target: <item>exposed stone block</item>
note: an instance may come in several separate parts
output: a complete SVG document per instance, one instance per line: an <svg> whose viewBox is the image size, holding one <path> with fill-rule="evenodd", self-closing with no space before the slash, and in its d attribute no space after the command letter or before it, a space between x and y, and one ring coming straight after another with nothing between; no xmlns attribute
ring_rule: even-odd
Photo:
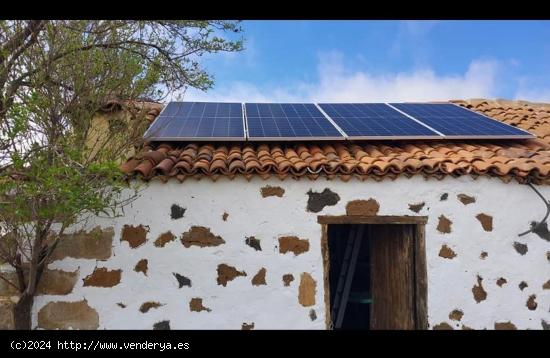
<svg viewBox="0 0 550 358"><path fill-rule="evenodd" d="M380 206L378 202L375 199L371 198L367 200L356 200L348 202L346 206L346 211L347 215L357 215L374 216L378 213Z"/></svg>
<svg viewBox="0 0 550 358"><path fill-rule="evenodd" d="M93 330L99 328L99 316L96 310L89 306L86 300L74 302L50 302L40 309L38 313L38 327L46 329L76 329Z"/></svg>
<svg viewBox="0 0 550 358"><path fill-rule="evenodd" d="M235 267L230 266L226 264L219 264L217 270L218 275L217 280L218 285L223 285L224 287L226 286L228 281L232 281L234 279L239 276L246 276L246 272L242 271L238 271Z"/></svg>
<svg viewBox="0 0 550 358"><path fill-rule="evenodd" d="M315 305L316 282L309 273L305 272L301 274L300 279L299 292L298 299L300 304L305 307L311 306Z"/></svg>
<svg viewBox="0 0 550 358"><path fill-rule="evenodd" d="M147 240L147 234L149 231L149 227L141 225L135 226L128 225L124 225L122 232L120 241L128 241L130 248L136 248L144 244Z"/></svg>
<svg viewBox="0 0 550 358"><path fill-rule="evenodd" d="M7 299L0 299L0 330L14 329L13 308L14 304L11 300Z"/></svg>
<svg viewBox="0 0 550 358"><path fill-rule="evenodd" d="M103 267L104 268L96 268L93 273L84 278L84 282L83 286L106 287L112 287L120 283L122 270L109 270Z"/></svg>
<svg viewBox="0 0 550 358"><path fill-rule="evenodd" d="M436 229L441 233L445 234L451 232L452 221L443 215L440 215L438 219L438 225Z"/></svg>
<svg viewBox="0 0 550 358"><path fill-rule="evenodd" d="M295 236L287 236L278 238L279 244L279 252L283 254L290 252L294 252L294 255L299 255L305 252L309 251L309 241L306 239L301 239Z"/></svg>
<svg viewBox="0 0 550 358"><path fill-rule="evenodd" d="M307 205L307 211L317 213L323 210L325 206L333 206L337 204L340 199L339 195L333 192L329 189L325 188L322 193L314 192L311 190L306 193L309 197Z"/></svg>
<svg viewBox="0 0 550 358"><path fill-rule="evenodd" d="M192 298L189 303L189 305L190 311L194 312L198 312L205 311L209 312L212 310L211 309L204 306L202 302L203 301L202 298Z"/></svg>
<svg viewBox="0 0 550 358"><path fill-rule="evenodd" d="M183 245L187 248L191 246L207 247L218 246L226 242L219 236L217 236L210 232L210 229L205 227L199 226L192 226L190 230L182 234L181 241Z"/></svg>
<svg viewBox="0 0 550 358"><path fill-rule="evenodd" d="M251 281L254 286L264 285L268 284L266 282L266 270L265 268L261 268L258 272L252 279Z"/></svg>
<svg viewBox="0 0 550 358"><path fill-rule="evenodd" d="M174 236L170 231L163 233L155 240L154 245L156 247L164 247L167 243L175 240L176 238L175 234Z"/></svg>
<svg viewBox="0 0 550 358"><path fill-rule="evenodd" d="M89 232L82 231L72 234L64 234L60 239L57 247L52 253L50 260L51 262L63 259L67 257L89 259L106 260L112 256L112 243L114 235L114 230L111 228L102 229L98 226Z"/></svg>
<svg viewBox="0 0 550 358"><path fill-rule="evenodd" d="M284 195L285 191L284 189L278 186L272 186L266 185L268 186L265 186L260 189L262 197L264 198L272 196L282 197Z"/></svg>

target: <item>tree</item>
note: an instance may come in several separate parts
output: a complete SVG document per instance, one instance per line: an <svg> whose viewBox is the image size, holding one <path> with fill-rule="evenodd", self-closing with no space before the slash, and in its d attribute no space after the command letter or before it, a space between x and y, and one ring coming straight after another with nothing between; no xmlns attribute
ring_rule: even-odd
<svg viewBox="0 0 550 358"><path fill-rule="evenodd" d="M201 66L200 57L212 53L243 50L238 21L33 21L0 21L0 260L14 269L17 279L0 273L0 279L18 290L19 299L14 308L15 329L31 329L31 311L38 284L51 256L67 228L76 226L85 215L115 215L126 200L120 195L128 185L118 165L128 146L140 144L143 128L128 125L123 118L104 135L92 135L95 128L92 124L95 114L109 101L116 100L131 107L139 100L160 101L170 93L190 87L206 90L212 86L214 80ZM131 123L146 123L138 118L145 114L139 111L133 114L138 120Z"/></svg>

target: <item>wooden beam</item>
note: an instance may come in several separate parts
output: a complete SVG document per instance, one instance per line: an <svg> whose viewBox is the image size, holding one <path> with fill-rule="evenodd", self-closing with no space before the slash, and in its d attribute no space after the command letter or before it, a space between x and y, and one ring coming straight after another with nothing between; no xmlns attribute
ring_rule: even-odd
<svg viewBox="0 0 550 358"><path fill-rule="evenodd" d="M426 261L425 232L425 225L416 225L414 239L415 247L414 252L415 286L416 318L416 329L421 330L425 330L428 328L427 307L427 295L428 289L427 287L428 283Z"/></svg>
<svg viewBox="0 0 550 358"><path fill-rule="evenodd" d="M332 325L330 295L330 261L328 243L328 225L322 223L322 229L321 246L323 262L323 276L324 290L325 312L325 321L326 329L332 329Z"/></svg>
<svg viewBox="0 0 550 358"><path fill-rule="evenodd" d="M374 216L352 215L343 215L339 216L318 216L317 219L318 223L323 224L418 224L422 225L427 223L428 217L426 216Z"/></svg>

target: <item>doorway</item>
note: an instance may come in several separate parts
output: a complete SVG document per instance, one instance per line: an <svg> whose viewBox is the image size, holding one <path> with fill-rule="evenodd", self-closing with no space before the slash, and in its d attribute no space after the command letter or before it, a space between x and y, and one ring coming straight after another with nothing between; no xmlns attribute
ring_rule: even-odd
<svg viewBox="0 0 550 358"><path fill-rule="evenodd" d="M427 289L424 234L425 217L343 216L324 216L318 218L323 227L323 252L325 271L325 299L327 307L327 328L339 330L352 329L374 330L383 329L427 329L426 299Z"/></svg>

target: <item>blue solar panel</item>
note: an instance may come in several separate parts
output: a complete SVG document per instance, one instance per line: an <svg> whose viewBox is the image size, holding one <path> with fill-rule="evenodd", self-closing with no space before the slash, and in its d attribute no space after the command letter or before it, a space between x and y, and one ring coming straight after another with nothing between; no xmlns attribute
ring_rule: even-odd
<svg viewBox="0 0 550 358"><path fill-rule="evenodd" d="M400 103L392 103L391 105L406 113L446 136L447 137L459 137L474 138L478 137L501 138L533 138L531 134L520 129L495 120L464 108L453 104Z"/></svg>
<svg viewBox="0 0 550 358"><path fill-rule="evenodd" d="M323 110L347 135L350 139L365 138L374 138L415 137L440 137L437 133L383 103L325 103L319 105Z"/></svg>
<svg viewBox="0 0 550 358"><path fill-rule="evenodd" d="M199 102L170 102L143 136L150 140L185 140L190 139L197 140L204 139L245 140L244 133L242 107L241 103L221 103Z"/></svg>
<svg viewBox="0 0 550 358"><path fill-rule="evenodd" d="M254 140L285 139L295 140L298 139L345 139L338 130L319 110L314 104L266 103L246 103L245 105L249 139Z"/></svg>

